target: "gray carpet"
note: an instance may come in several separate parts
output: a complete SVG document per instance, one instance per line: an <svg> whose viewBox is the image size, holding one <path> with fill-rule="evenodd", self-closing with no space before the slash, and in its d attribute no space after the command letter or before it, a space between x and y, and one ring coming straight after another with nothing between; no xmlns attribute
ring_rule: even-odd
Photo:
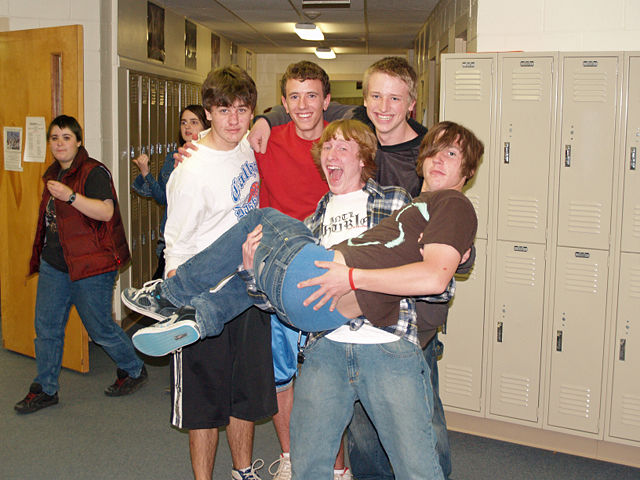
<svg viewBox="0 0 640 480"><path fill-rule="evenodd" d="M110 398L103 395L103 389L115 380L115 367L101 349L90 344L91 371L86 375L64 370L61 375L60 404L29 415L21 416L14 412L13 405L25 395L37 368L33 359L0 348L0 435L2 442L0 453L0 480L16 479L191 479L187 435L169 426L169 396L166 390L169 384L168 359L148 359L149 383L130 397ZM451 440L454 469L453 480L540 479L610 479L623 480L640 479L640 470L452 432ZM256 427L254 458L263 458L266 464L259 472L264 480L271 479L265 468L279 455L279 447L271 422L264 422ZM230 479L231 460L226 440L221 434L213 479Z"/></svg>

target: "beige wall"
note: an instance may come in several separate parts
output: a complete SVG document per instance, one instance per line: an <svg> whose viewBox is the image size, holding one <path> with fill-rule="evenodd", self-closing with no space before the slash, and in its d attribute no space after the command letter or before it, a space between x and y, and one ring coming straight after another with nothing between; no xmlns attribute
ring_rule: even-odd
<svg viewBox="0 0 640 480"><path fill-rule="evenodd" d="M507 2L501 0L478 0L478 13L477 17L478 35L477 51L509 51L514 50L535 51L627 51L640 49L640 2L636 0L513 0Z"/></svg>

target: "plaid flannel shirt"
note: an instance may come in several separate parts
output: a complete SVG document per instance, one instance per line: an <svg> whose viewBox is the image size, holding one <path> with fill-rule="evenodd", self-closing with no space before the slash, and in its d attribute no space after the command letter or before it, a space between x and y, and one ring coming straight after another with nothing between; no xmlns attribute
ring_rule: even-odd
<svg viewBox="0 0 640 480"><path fill-rule="evenodd" d="M371 228L400 208L411 201L410 195L403 188L391 186L381 186L370 178L362 189L370 195L367 202L368 228ZM415 304L416 298L433 303L446 303L453 297L455 290L455 282L453 279L446 291L438 295L401 299L398 322L394 325L382 328L385 330L418 345L417 328ZM238 275L246 282L248 294L253 298L256 307L269 311L275 311L265 295L257 289L255 278L252 270L244 270L241 264L238 268ZM319 237L322 230L324 215L327 205L334 193L328 192L319 201L316 211L303 221L315 237ZM322 336L325 332L310 334L309 342ZM365 317L360 317L351 321L356 323L368 322Z"/></svg>

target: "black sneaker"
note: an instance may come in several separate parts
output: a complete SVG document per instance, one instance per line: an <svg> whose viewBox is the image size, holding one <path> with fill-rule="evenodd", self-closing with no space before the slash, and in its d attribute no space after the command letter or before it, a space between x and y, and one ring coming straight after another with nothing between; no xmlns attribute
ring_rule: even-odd
<svg viewBox="0 0 640 480"><path fill-rule="evenodd" d="M121 297L123 304L132 310L136 312L159 321L163 321L172 315L177 309L173 304L162 296L160 287L163 280L159 279L146 282L141 289L127 288L122 292Z"/></svg>
<svg viewBox="0 0 640 480"><path fill-rule="evenodd" d="M36 411L53 405L58 404L59 400L57 391L54 395L49 395L43 392L40 384L36 383L32 383L30 387L29 392L24 399L17 403L14 408L19 414L25 414L32 413Z"/></svg>
<svg viewBox="0 0 640 480"><path fill-rule="evenodd" d="M146 367L144 365L138 378L132 378L127 372L119 368L117 370L117 380L104 390L105 395L113 397L127 395L133 393L139 389L143 384L147 382L148 378Z"/></svg>

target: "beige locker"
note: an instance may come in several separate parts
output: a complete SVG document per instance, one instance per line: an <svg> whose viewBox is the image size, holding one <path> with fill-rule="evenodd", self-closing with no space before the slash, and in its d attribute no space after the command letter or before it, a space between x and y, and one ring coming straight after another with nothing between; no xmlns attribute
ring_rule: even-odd
<svg viewBox="0 0 640 480"><path fill-rule="evenodd" d="M640 336L638 314L640 310L640 253L623 253L621 256L620 281L618 299L618 310L615 341L615 352L613 372L613 387L611 401L610 435L621 439L640 441Z"/></svg>
<svg viewBox="0 0 640 480"><path fill-rule="evenodd" d="M544 305L545 259L545 245L518 243L498 241L495 253L497 264L495 272L495 298L493 304L493 338L490 338L492 346L491 379L489 409L491 414L534 422L538 421L538 412L540 385L541 346Z"/></svg>
<svg viewBox="0 0 640 480"><path fill-rule="evenodd" d="M624 147L622 151L624 156L624 190L622 228L622 251L640 253L640 164L638 164L640 153L640 54L625 55L625 72L627 76L625 82L627 95L626 100L626 131L624 131Z"/></svg>
<svg viewBox="0 0 640 480"><path fill-rule="evenodd" d="M555 278L555 293L553 315L549 389L548 425L562 427L582 432L599 433L600 406L603 380L603 362L608 264L608 251L557 247Z"/></svg>
<svg viewBox="0 0 640 480"><path fill-rule="evenodd" d="M490 165L492 138L492 129L494 114L495 80L494 73L496 61L496 55L480 55L448 54L441 57L441 77L442 89L440 93L440 120L448 120L458 122L470 129L484 142L485 150L483 160L474 178L466 187L465 193L474 205L478 218L478 227L477 238L488 238L488 218Z"/></svg>
<svg viewBox="0 0 640 480"><path fill-rule="evenodd" d="M559 175L560 183L558 203L558 244L566 246L609 250L612 200L612 187L614 167L618 93L621 87L618 72L621 62L619 55L604 55L562 54L560 58L561 106L559 124L559 140L556 150L556 160L559 164Z"/></svg>
<svg viewBox="0 0 640 480"><path fill-rule="evenodd" d="M467 278L456 276L457 282L456 294L450 308L447 324L439 338L445 345L445 352L439 366L440 378L440 394L444 405L480 413L482 403L484 318L486 259L487 241L483 239L476 239L476 259L474 268Z"/></svg>
<svg viewBox="0 0 640 480"><path fill-rule="evenodd" d="M141 75L140 130L140 140L142 153L146 153L152 159L152 155L150 147L150 108L151 78L147 75ZM151 260L150 221L150 207L148 199L143 199L140 204L141 253L141 271L143 283L151 278L150 271Z"/></svg>
<svg viewBox="0 0 640 480"><path fill-rule="evenodd" d="M497 239L525 242L545 243L549 201L549 167L552 151L554 126L556 89L554 66L556 59L555 55L540 56L525 54L514 55L506 54L498 56L498 112L499 138L497 144L496 159L499 178L497 232Z"/></svg>
<svg viewBox="0 0 640 480"><path fill-rule="evenodd" d="M143 200L141 197L132 191L130 197L130 226L130 247L132 256L131 265L131 279L132 285L136 287L141 286L143 282L143 278L141 270L142 261L140 205ZM131 160L140 154L140 76L136 74L129 74L129 116L128 120L129 140L129 155ZM139 175L140 171L134 163L130 160L130 183Z"/></svg>

